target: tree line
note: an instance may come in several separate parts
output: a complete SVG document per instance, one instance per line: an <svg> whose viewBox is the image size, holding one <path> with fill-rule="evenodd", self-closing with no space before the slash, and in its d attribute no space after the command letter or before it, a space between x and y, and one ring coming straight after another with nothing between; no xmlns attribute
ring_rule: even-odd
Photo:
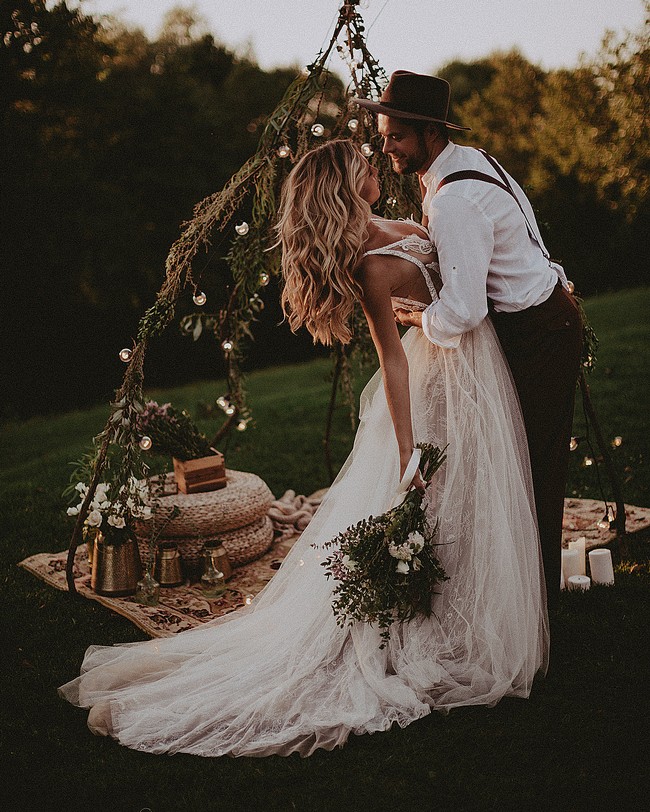
<svg viewBox="0 0 650 812"><path fill-rule="evenodd" d="M118 351L129 344L143 310L151 304L163 278L165 257L194 204L222 186L253 152L265 121L296 74L296 67L268 71L199 30L190 12L174 11L156 41L119 23L104 24L62 2L46 5L43 0L14 0L0 5L1 195L4 363L3 417L21 417L82 406L109 398L122 377ZM471 63L453 62L436 71L451 81L455 118L473 128L463 142L486 147L530 192L553 256L563 259L569 275L584 295L645 282L645 235L648 231L649 156L646 123L650 69L647 21L643 30L617 41L610 37L596 56L571 70L544 72L517 52L497 53ZM147 384L162 385L221 374L221 354L214 342L193 342L170 328L148 355ZM309 357L314 351L307 337L293 337L280 322L277 298L270 289L250 353L251 366ZM198 261L207 293L227 283L227 236L215 235L213 249ZM335 99L345 105L344 84L338 83ZM180 312L194 310L190 296Z"/></svg>

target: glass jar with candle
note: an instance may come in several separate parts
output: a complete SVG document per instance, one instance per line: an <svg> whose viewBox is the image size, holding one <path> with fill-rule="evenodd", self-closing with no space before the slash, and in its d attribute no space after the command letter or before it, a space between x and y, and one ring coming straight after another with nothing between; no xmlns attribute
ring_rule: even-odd
<svg viewBox="0 0 650 812"><path fill-rule="evenodd" d="M224 573L216 566L216 562L211 550L209 548L204 550L204 571L200 579L201 589L205 598L217 598L224 594L226 590L226 586Z"/></svg>
<svg viewBox="0 0 650 812"><path fill-rule="evenodd" d="M212 557L215 568L223 572L226 582L232 575L232 567L222 541L218 539L213 541L206 541L204 545L204 554L208 554Z"/></svg>

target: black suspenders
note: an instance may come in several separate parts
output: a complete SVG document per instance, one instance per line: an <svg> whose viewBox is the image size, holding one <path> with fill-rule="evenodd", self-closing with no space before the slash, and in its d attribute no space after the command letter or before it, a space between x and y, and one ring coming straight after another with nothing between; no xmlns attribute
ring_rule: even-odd
<svg viewBox="0 0 650 812"><path fill-rule="evenodd" d="M490 156L485 150L480 149L478 150L493 167L503 181L500 181L494 177L476 170L463 170L452 173L443 178L436 187L436 192L441 188L449 183L462 180L472 179L490 183L497 186L505 191L512 196L520 209L524 218L529 236L538 246L546 259L550 262L550 255L545 251L536 235L520 202L511 186L505 173L495 159Z"/></svg>

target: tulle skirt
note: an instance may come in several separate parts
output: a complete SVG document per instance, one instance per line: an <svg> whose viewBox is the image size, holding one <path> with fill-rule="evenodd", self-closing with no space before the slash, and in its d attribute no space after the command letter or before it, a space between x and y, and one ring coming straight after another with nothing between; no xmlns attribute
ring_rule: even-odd
<svg viewBox="0 0 650 812"><path fill-rule="evenodd" d="M315 749L340 747L350 735L386 730L395 723L403 727L430 713L467 705L494 705L503 697L528 697L536 673L545 671L548 654L548 631L542 570L525 433L510 374L488 319L463 337L458 349L438 349L419 330L411 329L402 339L409 361L414 440L447 447L447 460L428 488L425 503L432 519L439 519L437 553L449 577L434 599L434 614L392 626L389 645L381 650L378 628L358 623L344 630L336 625L331 604L332 582L325 577L323 544L360 519L386 511L393 502L399 479L399 455L379 372L372 378L362 394L360 424L351 453L317 513L280 568L251 606L170 638L106 647L93 645L87 650L80 676L58 690L71 703L90 709L88 724L94 733L112 736L125 746L152 753L189 753L206 756L310 755Z"/></svg>

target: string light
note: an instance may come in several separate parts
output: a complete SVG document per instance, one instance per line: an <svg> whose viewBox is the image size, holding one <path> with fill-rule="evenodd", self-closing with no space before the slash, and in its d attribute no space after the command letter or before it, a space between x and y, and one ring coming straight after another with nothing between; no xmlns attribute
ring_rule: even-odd
<svg viewBox="0 0 650 812"><path fill-rule="evenodd" d="M236 410L234 406L230 405L228 405L224 410L226 415L231 416L235 413Z"/></svg>
<svg viewBox="0 0 650 812"><path fill-rule="evenodd" d="M612 506L607 506L606 512L602 519L596 525L601 529L610 529L615 520L616 515Z"/></svg>
<svg viewBox="0 0 650 812"><path fill-rule="evenodd" d="M241 236L245 236L249 231L249 226L247 222L243 221L235 226L235 230L237 234Z"/></svg>
<svg viewBox="0 0 650 812"><path fill-rule="evenodd" d="M365 143L361 145L361 150L362 154L366 157L369 157L373 155L374 151L370 143Z"/></svg>
<svg viewBox="0 0 650 812"><path fill-rule="evenodd" d="M280 158L285 158L289 157L290 153L290 149L287 145L283 145L278 148L277 153Z"/></svg>
<svg viewBox="0 0 650 812"><path fill-rule="evenodd" d="M129 363L132 357L133 353L130 348L124 348L120 350L119 355L120 360L125 363Z"/></svg>
<svg viewBox="0 0 650 812"><path fill-rule="evenodd" d="M250 606L253 600L253 596L249 594L245 598L245 604Z"/></svg>
<svg viewBox="0 0 650 812"><path fill-rule="evenodd" d="M234 345L232 341L228 339L227 339L223 341L221 345L222 349L226 352L230 352L233 348Z"/></svg>
<svg viewBox="0 0 650 812"><path fill-rule="evenodd" d="M569 448L571 452L576 451L579 445L579 438L575 437L571 437Z"/></svg>
<svg viewBox="0 0 650 812"><path fill-rule="evenodd" d="M195 305L199 306L203 306L207 301L207 297L205 293L201 291L197 291L193 296L193 301Z"/></svg>
<svg viewBox="0 0 650 812"><path fill-rule="evenodd" d="M623 438L620 436L616 436L612 441L612 447L619 447L621 446L623 442Z"/></svg>
<svg viewBox="0 0 650 812"><path fill-rule="evenodd" d="M259 281L261 285L265 286L269 284L270 278L269 274L265 273L267 272L262 272L259 277Z"/></svg>
<svg viewBox="0 0 650 812"><path fill-rule="evenodd" d="M583 462L584 467L588 467L592 466L595 462L594 458L590 456L585 456Z"/></svg>
<svg viewBox="0 0 650 812"><path fill-rule="evenodd" d="M148 436L145 435L140 438L139 445L142 450L147 451L151 449L153 445L152 439Z"/></svg>
<svg viewBox="0 0 650 812"><path fill-rule="evenodd" d="M219 396L221 397L217 398L216 403L221 409L225 410L229 404L229 400L225 397L223 396Z"/></svg>
<svg viewBox="0 0 650 812"><path fill-rule="evenodd" d="M567 280L567 284L569 293L573 294L575 290L575 286L573 282L569 280Z"/></svg>
<svg viewBox="0 0 650 812"><path fill-rule="evenodd" d="M348 121L347 126L351 132L356 132L359 126L359 123L357 119L353 118Z"/></svg>
<svg viewBox="0 0 650 812"><path fill-rule="evenodd" d="M311 128L311 132L314 136L319 137L323 136L325 130L324 126L320 123L314 123Z"/></svg>
<svg viewBox="0 0 650 812"><path fill-rule="evenodd" d="M238 431L242 432L246 430L247 428L247 423L245 420L241 420L237 423L236 427Z"/></svg>

